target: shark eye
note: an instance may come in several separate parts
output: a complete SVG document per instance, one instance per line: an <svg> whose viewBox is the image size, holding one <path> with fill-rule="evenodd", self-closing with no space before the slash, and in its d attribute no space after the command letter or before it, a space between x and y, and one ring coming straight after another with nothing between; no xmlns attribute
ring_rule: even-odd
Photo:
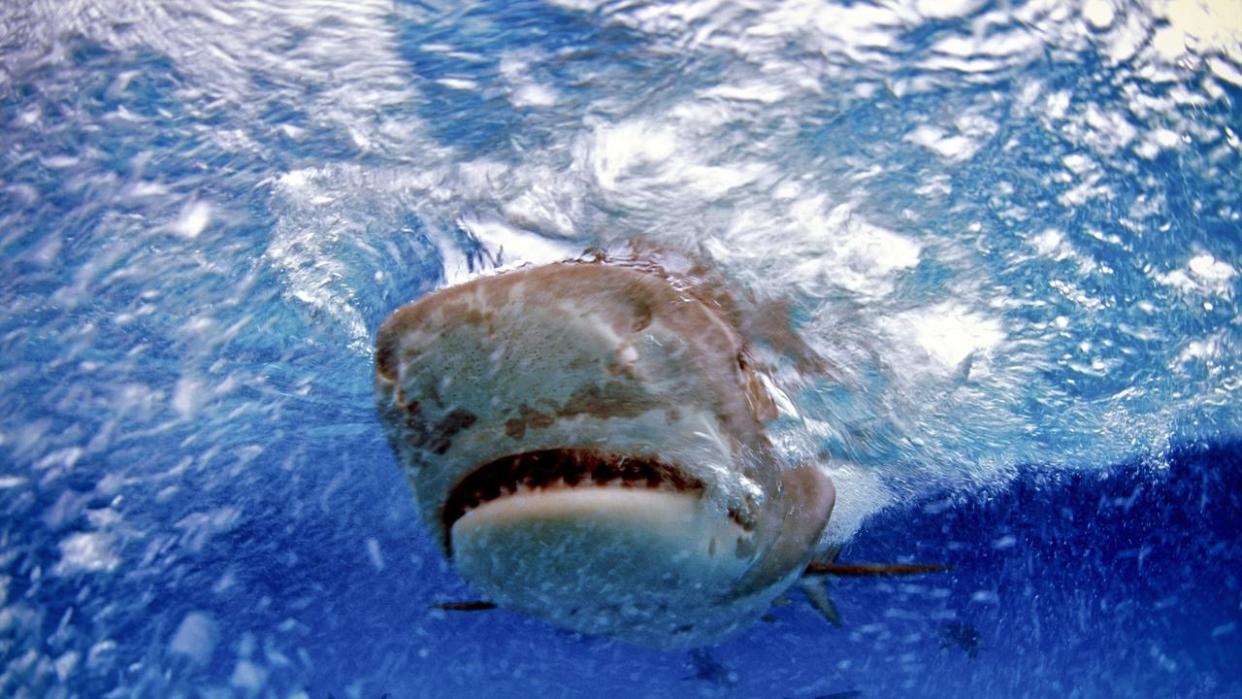
<svg viewBox="0 0 1242 699"><path fill-rule="evenodd" d="M394 343L389 338L381 336L377 344L375 357L377 374L385 379L392 381L396 379L396 357L395 359L396 350Z"/></svg>

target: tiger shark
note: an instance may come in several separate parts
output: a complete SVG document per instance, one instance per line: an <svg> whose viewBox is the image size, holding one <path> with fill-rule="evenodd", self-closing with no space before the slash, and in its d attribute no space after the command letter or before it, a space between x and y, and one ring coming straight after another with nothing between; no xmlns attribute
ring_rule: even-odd
<svg viewBox="0 0 1242 699"><path fill-rule="evenodd" d="M386 435L412 487L421 516L462 578L492 601L447 607L474 610L494 605L539 618L565 629L656 647L692 647L712 643L752 623L807 570L833 509L836 491L830 478L814 464L785 463L764 430L775 415L773 384L755 358L745 330L753 327L719 281L695 265L669 265L667 257L595 254L578 259L493 274L432 293L391 313L379 330L376 348L375 399Z"/></svg>

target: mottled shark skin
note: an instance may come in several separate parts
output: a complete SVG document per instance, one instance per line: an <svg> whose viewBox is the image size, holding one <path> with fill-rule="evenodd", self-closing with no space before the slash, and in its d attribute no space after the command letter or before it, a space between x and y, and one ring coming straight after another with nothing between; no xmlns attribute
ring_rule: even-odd
<svg viewBox="0 0 1242 699"><path fill-rule="evenodd" d="M441 290L395 311L379 330L376 357L376 401L384 428L410 482L424 521L462 577L497 605L573 630L656 647L689 647L711 643L750 624L801 575L816 548L835 502L833 483L816 467L782 463L765 434L764 425L775 416L774 403L742 331L748 324L716 277L672 271L652 258L596 256L510 271Z"/></svg>

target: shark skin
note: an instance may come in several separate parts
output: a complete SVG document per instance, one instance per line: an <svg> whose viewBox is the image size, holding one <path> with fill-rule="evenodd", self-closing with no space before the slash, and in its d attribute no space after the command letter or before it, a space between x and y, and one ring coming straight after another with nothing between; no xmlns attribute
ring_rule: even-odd
<svg viewBox="0 0 1242 699"><path fill-rule="evenodd" d="M381 423L410 483L422 518L462 578L493 604L572 630L653 647L682 648L711 644L751 624L800 577L814 555L835 503L834 485L818 467L782 462L763 429L776 413L769 385L753 353L747 332L773 324L771 318L749 319L718 278L683 258L636 253L611 257L602 254L487 276L436 292L394 311L377 333L375 395Z"/></svg>

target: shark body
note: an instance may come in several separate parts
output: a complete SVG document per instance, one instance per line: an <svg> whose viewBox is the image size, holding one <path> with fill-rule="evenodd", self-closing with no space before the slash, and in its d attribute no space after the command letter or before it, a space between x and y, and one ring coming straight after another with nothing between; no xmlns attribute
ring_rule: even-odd
<svg viewBox="0 0 1242 699"><path fill-rule="evenodd" d="M800 576L811 560L834 505L835 491L829 478L814 466L783 462L763 430L775 413L769 382L753 360L742 314L721 285L695 270L674 272L661 262L638 256L611 258L599 256L509 271L438 291L395 311L380 328L376 354L376 402L387 436L407 475L424 520L461 576L498 606L544 619L563 628L658 647L694 647L714 642L750 624Z"/></svg>

